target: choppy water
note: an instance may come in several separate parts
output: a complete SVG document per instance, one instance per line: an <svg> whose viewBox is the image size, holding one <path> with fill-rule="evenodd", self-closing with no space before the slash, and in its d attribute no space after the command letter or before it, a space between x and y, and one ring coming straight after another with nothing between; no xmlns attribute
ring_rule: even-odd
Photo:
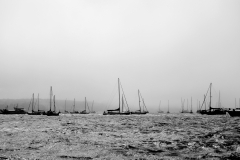
<svg viewBox="0 0 240 160"><path fill-rule="evenodd" d="M161 114L157 115L112 116L94 115L62 115L57 117L19 115L0 115L0 159L8 158L13 159L240 159L240 118L233 118L225 116L212 116L192 114Z"/></svg>

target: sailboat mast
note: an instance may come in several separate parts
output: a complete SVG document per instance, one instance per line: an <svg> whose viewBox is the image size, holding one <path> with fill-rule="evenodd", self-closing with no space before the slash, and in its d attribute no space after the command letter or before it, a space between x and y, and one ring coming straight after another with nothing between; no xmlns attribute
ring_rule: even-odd
<svg viewBox="0 0 240 160"><path fill-rule="evenodd" d="M85 98L85 112L86 110L86 96Z"/></svg>
<svg viewBox="0 0 240 160"><path fill-rule="evenodd" d="M52 96L52 85L50 88L50 110L51 112L51 108Z"/></svg>
<svg viewBox="0 0 240 160"><path fill-rule="evenodd" d="M191 113L192 111L192 96L191 98Z"/></svg>
<svg viewBox="0 0 240 160"><path fill-rule="evenodd" d="M187 112L188 110L188 98L187 100Z"/></svg>
<svg viewBox="0 0 240 160"><path fill-rule="evenodd" d="M73 113L75 110L75 97L74 99L74 103L73 108Z"/></svg>
<svg viewBox="0 0 240 160"><path fill-rule="evenodd" d="M140 98L139 89L138 91L139 103L139 109L141 113L141 109L140 102L141 102Z"/></svg>
<svg viewBox="0 0 240 160"><path fill-rule="evenodd" d="M56 111L55 102L55 94L53 98L54 98L54 111Z"/></svg>
<svg viewBox="0 0 240 160"><path fill-rule="evenodd" d="M211 89L212 83L210 83L210 100L209 107L211 111L211 96L212 98L211 93Z"/></svg>
<svg viewBox="0 0 240 160"><path fill-rule="evenodd" d="M66 99L65 101L65 112L66 110Z"/></svg>
<svg viewBox="0 0 240 160"><path fill-rule="evenodd" d="M120 112L120 102L121 104L120 99L120 81L118 77L118 85L119 97L119 114Z"/></svg>
<svg viewBox="0 0 240 160"><path fill-rule="evenodd" d="M33 112L34 100L34 92L33 95L33 99L32 108L32 112Z"/></svg>
<svg viewBox="0 0 240 160"><path fill-rule="evenodd" d="M93 100L92 107L92 113L93 111L93 106L94 102Z"/></svg>
<svg viewBox="0 0 240 160"><path fill-rule="evenodd" d="M39 92L38 94L38 112L39 110Z"/></svg>

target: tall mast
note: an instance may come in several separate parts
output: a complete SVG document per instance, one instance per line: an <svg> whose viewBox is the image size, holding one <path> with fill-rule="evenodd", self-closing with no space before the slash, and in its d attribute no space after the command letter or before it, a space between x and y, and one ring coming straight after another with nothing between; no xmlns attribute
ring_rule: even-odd
<svg viewBox="0 0 240 160"><path fill-rule="evenodd" d="M210 100L209 107L211 111L211 96L212 98L211 93L211 89L212 83L210 83Z"/></svg>
<svg viewBox="0 0 240 160"><path fill-rule="evenodd" d="M54 111L56 111L55 102L55 94L53 98L54 102Z"/></svg>
<svg viewBox="0 0 240 160"><path fill-rule="evenodd" d="M50 88L50 110L51 112L51 108L52 98L52 85Z"/></svg>
<svg viewBox="0 0 240 160"><path fill-rule="evenodd" d="M169 99L168 101L168 114L169 112Z"/></svg>
<svg viewBox="0 0 240 160"><path fill-rule="evenodd" d="M192 111L192 96L191 98L191 113Z"/></svg>
<svg viewBox="0 0 240 160"><path fill-rule="evenodd" d="M141 102L140 98L139 89L138 91L139 103L139 109L141 113L141 109L140 102Z"/></svg>
<svg viewBox="0 0 240 160"><path fill-rule="evenodd" d="M33 113L34 101L34 92L33 95L33 100L32 107L32 111Z"/></svg>
<svg viewBox="0 0 240 160"><path fill-rule="evenodd" d="M206 100L205 102L205 111L206 109ZM206 97L206 95L204 95L204 100Z"/></svg>
<svg viewBox="0 0 240 160"><path fill-rule="evenodd" d="M120 112L120 102L121 104L120 99L120 81L118 77L118 85L119 97L119 114Z"/></svg>
<svg viewBox="0 0 240 160"><path fill-rule="evenodd" d="M75 112L75 97L74 99L74 103L73 108L73 112Z"/></svg>
<svg viewBox="0 0 240 160"><path fill-rule="evenodd" d="M221 106L220 101L220 90L219 92L219 97L218 104L218 108L222 107Z"/></svg>
<svg viewBox="0 0 240 160"><path fill-rule="evenodd" d="M187 100L187 112L188 110L188 98Z"/></svg>
<svg viewBox="0 0 240 160"><path fill-rule="evenodd" d="M66 110L66 99L65 101L65 112Z"/></svg>
<svg viewBox="0 0 240 160"><path fill-rule="evenodd" d="M39 110L39 92L38 94L38 112Z"/></svg>

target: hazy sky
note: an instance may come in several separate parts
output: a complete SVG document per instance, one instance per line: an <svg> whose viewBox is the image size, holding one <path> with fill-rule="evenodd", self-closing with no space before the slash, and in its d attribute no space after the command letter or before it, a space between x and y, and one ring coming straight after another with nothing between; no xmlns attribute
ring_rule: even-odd
<svg viewBox="0 0 240 160"><path fill-rule="evenodd" d="M240 0L180 0L164 0L160 1L148 0L95 1L89 0L82 1L74 0L57 0L53 1L45 0L34 1L30 0L0 0L0 98L30 98L33 93L39 93L41 98L48 98L50 86L53 86L53 91L57 99L74 99L84 101L85 96L91 101L110 104L112 93L116 93L115 99L113 99L111 109L116 108L118 101L117 96L117 78L120 78L130 109L137 110L138 102L138 96L137 92L139 88L148 108L157 108L161 99L161 109L166 110L169 99L171 111L179 111L181 106L181 98L190 100L193 96L193 107L196 108L198 98L201 102L211 82L213 83L213 99L214 107L218 97L218 92L221 91L221 100L224 107L234 107L236 98L240 98Z"/></svg>

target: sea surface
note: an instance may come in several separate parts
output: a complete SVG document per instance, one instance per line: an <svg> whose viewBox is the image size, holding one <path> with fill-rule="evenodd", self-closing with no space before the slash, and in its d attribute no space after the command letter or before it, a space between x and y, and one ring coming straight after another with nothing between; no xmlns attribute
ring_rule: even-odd
<svg viewBox="0 0 240 160"><path fill-rule="evenodd" d="M79 115L62 114L61 116L54 117L31 115L0 115L0 159L44 159L57 159L61 160L68 159L76 159L80 160L93 159L105 159L109 160L132 159L227 159L240 159L240 118L237 117L233 118L226 115L217 116L213 116L194 114L161 114L114 116L111 115L105 116L99 114Z"/></svg>

